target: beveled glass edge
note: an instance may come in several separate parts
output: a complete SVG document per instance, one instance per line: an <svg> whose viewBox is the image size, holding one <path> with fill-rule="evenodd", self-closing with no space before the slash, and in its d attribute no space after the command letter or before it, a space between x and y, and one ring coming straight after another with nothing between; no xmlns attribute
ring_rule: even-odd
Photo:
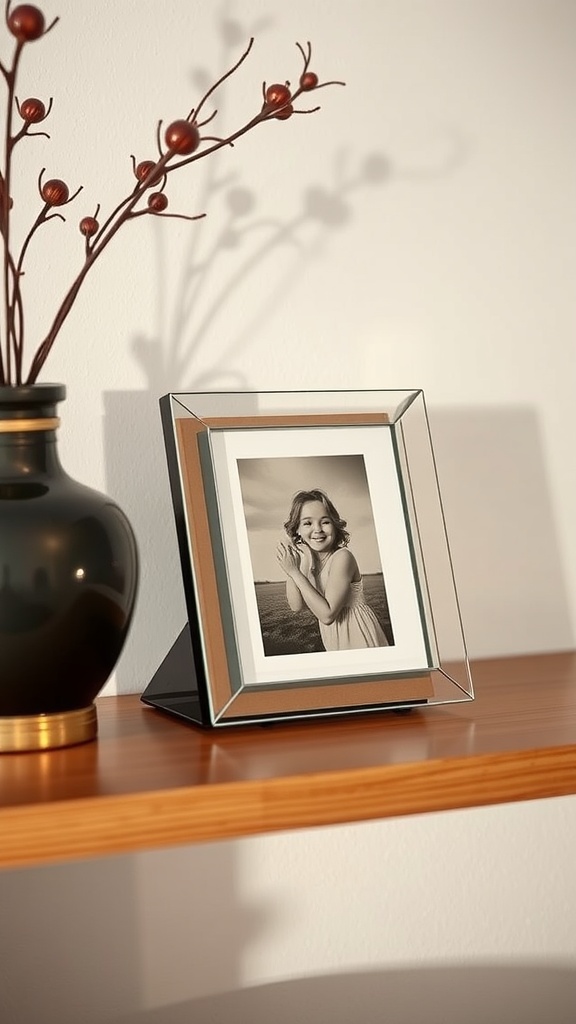
<svg viewBox="0 0 576 1024"><path fill-rule="evenodd" d="M458 688L468 695L468 699L474 699L474 689L454 569L446 521L430 423L424 390L420 390L417 401L405 409L408 414L407 420L412 414L420 414L425 433L426 453L432 475L434 495L437 505L439 520L436 525L437 533L436 544L442 555L449 579L450 595L453 602L452 627L455 631L460 649L457 655L453 654L447 657L443 648L444 641L438 625L438 604L432 597L430 601L430 612L433 622L432 628L438 644L438 662L437 669ZM466 679L460 681L452 676L446 669L446 665L458 664L463 667ZM414 494L414 508L417 517L419 504L418 496ZM425 564L427 544L420 543ZM410 462L408 451L410 444L405 438L408 462ZM429 570L425 566L425 571L428 578Z"/></svg>
<svg viewBox="0 0 576 1024"><path fill-rule="evenodd" d="M261 399L276 399L279 404L283 398L285 403L275 405L275 410L288 415L302 413L323 413L386 412L390 422L394 423L402 417L410 406L422 393L421 389L326 389L308 391L294 390L254 391L209 391L169 393L175 417L192 417L203 421L212 417L222 416L221 400L239 405L236 411L227 411L227 416L233 419L235 415L259 416L272 413L272 407L262 409ZM305 403L298 409L292 404L297 397L307 400L312 397L320 400L332 398L334 405L317 405L315 410ZM351 399L358 401L359 408L353 403ZM383 408L382 404L385 399L387 405ZM344 410L344 399L348 400Z"/></svg>

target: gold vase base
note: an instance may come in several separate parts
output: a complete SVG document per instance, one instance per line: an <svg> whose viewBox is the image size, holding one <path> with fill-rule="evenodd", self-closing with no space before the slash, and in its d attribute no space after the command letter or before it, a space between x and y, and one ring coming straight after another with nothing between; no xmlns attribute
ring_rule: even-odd
<svg viewBox="0 0 576 1024"><path fill-rule="evenodd" d="M50 750L84 743L95 739L97 735L97 715L96 708L93 704L88 707L67 712L20 716L0 716L0 754Z"/></svg>

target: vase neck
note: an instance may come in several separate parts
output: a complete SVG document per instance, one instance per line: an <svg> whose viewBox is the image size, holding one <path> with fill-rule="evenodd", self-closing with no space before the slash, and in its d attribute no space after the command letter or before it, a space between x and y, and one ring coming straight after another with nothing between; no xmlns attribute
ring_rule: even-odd
<svg viewBox="0 0 576 1024"><path fill-rule="evenodd" d="M56 412L57 403L65 397L65 389L60 385L39 385L28 387L0 387L0 479L29 479L40 476L56 476L64 473L60 463L57 447L56 429L59 423Z"/></svg>
<svg viewBox="0 0 576 1024"><path fill-rule="evenodd" d="M0 423L0 479L17 478L29 480L33 477L44 476L49 476L53 477L64 473L59 457L55 430L24 433L2 433Z"/></svg>

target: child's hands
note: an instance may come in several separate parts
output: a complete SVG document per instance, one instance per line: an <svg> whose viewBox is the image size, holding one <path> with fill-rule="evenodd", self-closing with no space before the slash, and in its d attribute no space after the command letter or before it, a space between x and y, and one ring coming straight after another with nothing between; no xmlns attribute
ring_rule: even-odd
<svg viewBox="0 0 576 1024"><path fill-rule="evenodd" d="M296 549L300 557L300 570L308 579L312 575L314 567L314 556L310 547L302 541L296 544Z"/></svg>
<svg viewBox="0 0 576 1024"><path fill-rule="evenodd" d="M278 563L285 573L290 576L297 570L301 569L301 555L299 550L291 544L281 541L277 544L276 551L276 556Z"/></svg>
<svg viewBox="0 0 576 1024"><path fill-rule="evenodd" d="M294 544L290 540L279 542L276 549L276 556L281 568L285 571L287 575L292 575L295 570L299 570L308 580L312 577L314 568L314 554L308 545L301 540Z"/></svg>

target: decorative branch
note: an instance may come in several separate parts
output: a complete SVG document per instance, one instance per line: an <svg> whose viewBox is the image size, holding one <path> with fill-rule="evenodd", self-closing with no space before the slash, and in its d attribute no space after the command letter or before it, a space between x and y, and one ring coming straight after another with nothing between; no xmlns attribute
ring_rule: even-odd
<svg viewBox="0 0 576 1024"><path fill-rule="evenodd" d="M292 91L289 81L262 86L261 108L245 123L225 137L202 134L202 129L216 118L217 109L200 121L199 115L218 88L244 64L254 44L253 37L237 61L215 81L185 118L173 121L163 130L161 120L156 127L157 158L138 162L131 155L132 169L136 182L100 224L98 203L94 214L81 218L78 227L84 239L84 262L57 309L49 330L34 352L26 376L23 368L25 341L24 333L25 319L21 285L27 251L40 225L55 218L65 220L59 209L73 202L82 190L82 185L71 195L68 185L60 179L43 180L44 168L38 178L38 190L43 204L26 235L17 259L12 256L10 230L12 153L17 143L26 137L49 136L46 132L29 130L46 120L52 108L52 97L47 107L39 98L31 97L20 102L14 94L20 58L25 45L46 35L60 19L56 18L46 27L43 13L32 4L21 4L11 9L11 0L5 0L5 22L16 43L11 64L6 66L0 62L0 72L6 82L7 96L4 165L0 172L0 234L3 246L4 338L0 337L0 385L35 384L58 335L90 270L124 224L145 215L193 221L204 217L205 213L193 214L167 212L169 201L165 191L169 174L234 143L258 125L274 120L287 120L294 114L314 113L320 108L298 109L294 104L302 96L328 85L345 84L338 81L320 82L316 73L310 70L312 51L310 41L304 47L297 43L303 63L297 87ZM14 134L12 122L14 108L24 123Z"/></svg>

